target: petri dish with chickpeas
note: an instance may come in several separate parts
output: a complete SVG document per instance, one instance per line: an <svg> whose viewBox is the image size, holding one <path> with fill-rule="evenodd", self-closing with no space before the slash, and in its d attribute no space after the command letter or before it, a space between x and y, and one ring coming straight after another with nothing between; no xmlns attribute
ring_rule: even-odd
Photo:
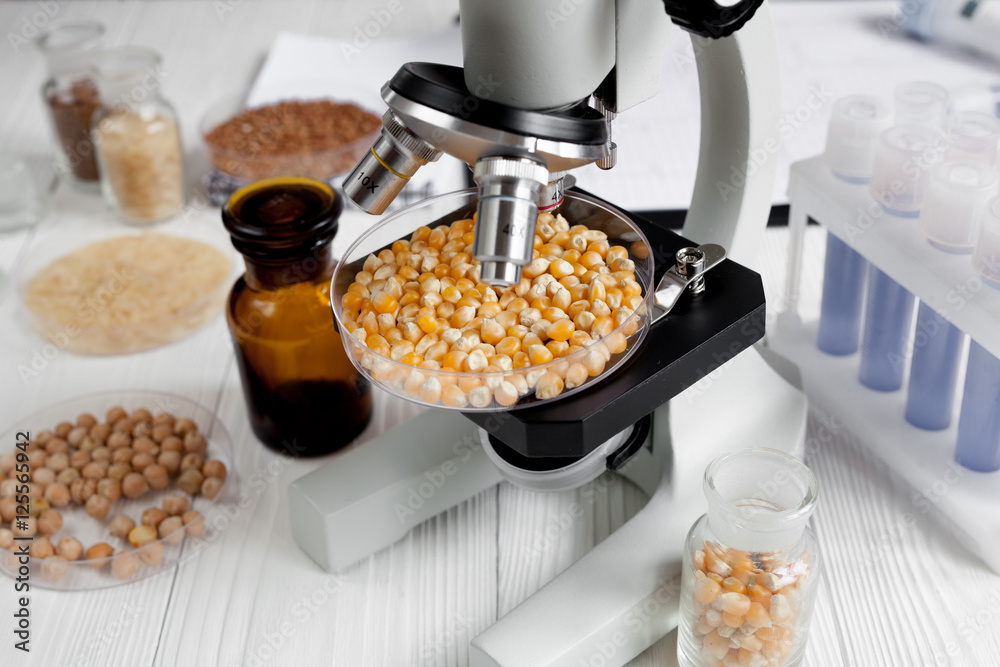
<svg viewBox="0 0 1000 667"><path fill-rule="evenodd" d="M209 409L180 396L156 391L119 391L95 394L64 401L15 422L2 437L15 448L0 453L0 572L12 577L28 576L32 586L61 590L82 590L104 588L140 580L167 570L211 544L228 522L218 521L219 505L235 495L232 440L222 424Z"/></svg>
<svg viewBox="0 0 1000 667"><path fill-rule="evenodd" d="M644 234L624 213L595 198L569 191L557 212L538 214L532 262L523 268L521 282L507 289L496 288L478 280L478 264L471 255L477 190L470 189L431 198L395 213L362 235L346 252L332 280L332 307L350 359L366 377L386 391L425 405L465 411L503 410L553 401L581 391L611 374L639 347L650 326L653 271L652 251Z"/></svg>

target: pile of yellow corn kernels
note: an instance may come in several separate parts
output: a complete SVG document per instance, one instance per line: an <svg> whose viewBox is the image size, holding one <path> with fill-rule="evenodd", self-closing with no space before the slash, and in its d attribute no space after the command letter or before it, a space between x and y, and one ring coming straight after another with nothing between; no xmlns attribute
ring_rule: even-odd
<svg viewBox="0 0 1000 667"><path fill-rule="evenodd" d="M808 552L792 560L765 558L755 561L748 552L731 549L705 542L702 549L695 552L692 632L703 663L709 667L780 667L787 663L797 645L796 624L799 619L801 603L808 595L810 569Z"/></svg>
<svg viewBox="0 0 1000 667"><path fill-rule="evenodd" d="M510 406L531 392L539 399L551 399L603 373L612 355L622 353L642 325L645 312L643 289L636 277L636 266L625 247L610 244L606 233L580 225L572 226L562 217L541 212L537 220L532 263L524 267L519 284L500 290L478 280L479 267L472 256L474 219L466 219L432 229L420 226L408 240L400 239L376 255L369 255L342 300L342 321L357 343L353 352L376 381L388 384L428 404L440 403L452 408ZM632 245L633 256L646 258L647 247L641 242Z"/></svg>

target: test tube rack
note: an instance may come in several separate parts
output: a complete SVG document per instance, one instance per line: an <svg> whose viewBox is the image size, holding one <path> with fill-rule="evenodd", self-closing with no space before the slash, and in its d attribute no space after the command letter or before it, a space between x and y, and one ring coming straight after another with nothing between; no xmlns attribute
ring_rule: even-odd
<svg viewBox="0 0 1000 667"><path fill-rule="evenodd" d="M805 234L809 220L818 223L994 355L1000 358L1000 290L986 286L974 269L969 255L952 255L933 248L920 231L915 218L902 218L885 213L869 194L868 184L853 184L836 178L820 156L792 164L788 191L790 246L783 309L767 337L770 347L799 366L808 398L833 417L913 487L913 514L934 513L964 546L982 558L995 572L1000 572L1000 472L984 473L967 470L954 461L959 399L950 428L938 431L922 430L905 421L906 381L900 390L885 393L867 388L858 381L860 353L835 357L816 348L817 321L803 322L798 310ZM959 394L964 382L959 377Z"/></svg>

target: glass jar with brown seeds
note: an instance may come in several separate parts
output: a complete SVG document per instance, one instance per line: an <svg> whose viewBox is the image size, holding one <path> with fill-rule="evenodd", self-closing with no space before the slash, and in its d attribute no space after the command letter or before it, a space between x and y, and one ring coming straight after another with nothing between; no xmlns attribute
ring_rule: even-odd
<svg viewBox="0 0 1000 667"><path fill-rule="evenodd" d="M123 539L126 539L131 530L135 527L135 522L129 517L123 514L119 514L112 518L109 524L109 531L112 536Z"/></svg>

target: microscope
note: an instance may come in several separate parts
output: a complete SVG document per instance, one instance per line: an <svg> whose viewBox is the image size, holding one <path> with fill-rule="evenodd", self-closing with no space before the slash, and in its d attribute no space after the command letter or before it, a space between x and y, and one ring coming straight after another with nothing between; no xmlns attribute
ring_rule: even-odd
<svg viewBox="0 0 1000 667"><path fill-rule="evenodd" d="M301 548L326 570L339 570L395 542L414 526L504 480L539 492L577 488L612 470L650 495L648 504L625 525L470 643L470 664L477 666L623 665L676 626L681 552L687 530L703 512L701 478L709 461L731 449L759 445L796 453L805 439L806 404L795 371L755 344L765 336L766 310L761 277L751 269L770 209L776 157L755 165L753 155L778 142L780 96L778 56L766 1L742 0L729 6L673 0L460 0L464 67L408 62L381 88L386 107L381 135L343 183L345 195L366 212L380 215L415 173L447 153L469 164L476 184L474 253L482 281L501 288L517 283L531 259L538 211L564 212L573 221L605 205L574 188L572 170L594 162L601 170L614 168L617 156L612 130L616 116L658 94L665 42L674 24L691 34L700 83L701 145L692 202L680 235L633 215L621 214L643 232L653 256L654 311L636 348L613 371L556 400L464 413L433 408L333 460L289 486L292 533ZM733 168L747 177L732 183Z"/></svg>

